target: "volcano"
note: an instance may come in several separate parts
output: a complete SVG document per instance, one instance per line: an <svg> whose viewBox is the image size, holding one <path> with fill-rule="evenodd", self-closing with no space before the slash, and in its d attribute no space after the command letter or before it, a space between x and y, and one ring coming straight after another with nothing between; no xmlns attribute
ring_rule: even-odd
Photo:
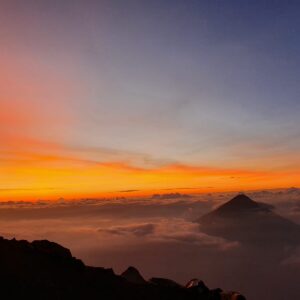
<svg viewBox="0 0 300 300"><path fill-rule="evenodd" d="M274 212L272 206L268 204L254 201L245 194L240 194L229 201L197 220L200 225L201 231L211 235L222 237L230 240L239 241L244 243L259 244L270 246L286 246L300 244L300 226L287 219L282 217Z"/></svg>

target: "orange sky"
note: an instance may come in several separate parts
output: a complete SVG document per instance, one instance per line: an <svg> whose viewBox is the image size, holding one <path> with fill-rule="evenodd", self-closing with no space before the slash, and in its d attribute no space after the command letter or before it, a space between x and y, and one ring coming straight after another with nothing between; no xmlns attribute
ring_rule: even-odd
<svg viewBox="0 0 300 300"><path fill-rule="evenodd" d="M92 159L86 154L58 142L43 140L39 134L40 129L46 133L51 132L51 124L54 123L63 131L72 126L74 120L67 118L62 122L52 114L44 110L39 110L29 101L5 101L0 101L0 137L1 141L0 152L1 171L0 176L0 200L26 200L68 198L94 197L137 196L174 191L190 193L226 191L266 188L276 188L299 185L299 172L292 169L282 170L251 168L227 168L191 165L186 165L178 163L163 163L157 166L140 166L134 163L134 153L130 161L112 161Z"/></svg>
<svg viewBox="0 0 300 300"><path fill-rule="evenodd" d="M299 173L293 172L256 172L244 170L232 170L196 167L177 165L169 165L154 169L149 169L134 167L122 163L110 162L112 163L91 162L73 157L61 156L54 154L32 153L20 150L6 154L6 159L1 161L1 170L0 179L1 185L0 200L13 200L56 199L60 197L70 198L91 197L106 197L136 195L142 195L154 193L164 193L176 191L191 193L254 189L263 188L272 188L295 185L298 183ZM47 145L40 144L41 152L46 152L53 149ZM37 146L35 141L32 146Z"/></svg>
<svg viewBox="0 0 300 300"><path fill-rule="evenodd" d="M177 71L172 68L175 62L190 63L183 54L162 69L162 63L169 59L169 51L152 56L147 43L143 52L137 46L138 34L127 42L120 38L124 36L123 26L114 29L108 21L107 26L101 26L97 23L103 16L76 22L81 18L69 19L55 11L47 10L48 18L40 11L25 7L18 11L13 7L9 14L0 10L2 44L0 62L0 200L24 200L91 197L133 196L174 191L183 191L188 193L287 187L300 185L299 133L299 119L297 107L281 104L280 111L272 111L273 104L263 102L265 94L251 94L256 88L238 90L239 84L233 79L233 87L229 85L230 92L241 93L226 98L222 85L227 79L227 69L222 73L217 67L217 76L208 76L215 62L214 56L198 62L197 73L186 74L180 80L174 75L193 68L177 66ZM225 73L226 80L216 81L218 76ZM82 10L77 10L73 14L82 17ZM202 80L189 86L198 76ZM154 38L160 32L154 30ZM194 67L196 59L191 61ZM205 62L210 62L205 69ZM68 21L74 22L70 27ZM227 64L227 54L224 58ZM257 99L253 105L252 99Z"/></svg>
<svg viewBox="0 0 300 300"><path fill-rule="evenodd" d="M0 137L1 141L0 154L1 171L0 176L0 200L26 200L68 198L93 197L138 196L156 193L166 193L172 191L191 193L285 187L299 184L299 172L293 170L249 169L237 168L233 169L229 168L203 167L195 165L186 165L178 163L165 163L155 167L139 166L133 163L134 155L130 162L122 161L104 161L92 159L87 155L57 142L43 140L37 132L36 127L46 133L50 131L53 122L63 130L67 130L72 124L73 120L66 118L64 123L50 113L44 110L39 110L29 101L5 101L0 101Z"/></svg>

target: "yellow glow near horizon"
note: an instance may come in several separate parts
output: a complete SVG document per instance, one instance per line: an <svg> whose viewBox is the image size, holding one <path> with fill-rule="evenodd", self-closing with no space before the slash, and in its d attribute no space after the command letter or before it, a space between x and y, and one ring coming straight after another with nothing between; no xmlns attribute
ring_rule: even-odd
<svg viewBox="0 0 300 300"><path fill-rule="evenodd" d="M299 172L283 170L272 171L268 170L258 171L247 169L238 169L207 167L200 167L193 165L170 164L159 167L148 168L144 167L137 167L125 162L96 162L56 143L45 142L27 133L33 128L46 123L40 115L35 115L28 105L12 106L11 102L1 102L0 107L0 137L2 141L0 152L0 201L16 200L56 199L61 197L68 198L130 196L138 196L149 195L153 193L164 193L177 190L190 193L196 193L254 189L265 188L279 188L299 185Z"/></svg>
<svg viewBox="0 0 300 300"><path fill-rule="evenodd" d="M38 160L24 161L16 161L2 165L0 179L2 188L0 192L0 200L26 200L67 198L125 196L130 195L139 196L154 193L163 193L167 191L179 189L184 192L192 193L199 192L214 192L247 189L270 188L276 188L298 184L299 174L291 173L279 174L275 172L255 172L239 170L227 170L177 165L171 165L154 169L139 168L120 163L89 163L78 160L52 156L38 156Z"/></svg>

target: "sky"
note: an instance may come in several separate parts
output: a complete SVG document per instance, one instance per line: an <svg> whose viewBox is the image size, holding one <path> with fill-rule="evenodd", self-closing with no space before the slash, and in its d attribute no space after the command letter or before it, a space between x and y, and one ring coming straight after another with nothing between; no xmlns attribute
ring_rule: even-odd
<svg viewBox="0 0 300 300"><path fill-rule="evenodd" d="M299 1L228 1L172 0L55 1L29 1L0 0L0 201L66 198L132 196L178 191L194 193L288 187L300 185L300 120L299 79L300 74Z"/></svg>

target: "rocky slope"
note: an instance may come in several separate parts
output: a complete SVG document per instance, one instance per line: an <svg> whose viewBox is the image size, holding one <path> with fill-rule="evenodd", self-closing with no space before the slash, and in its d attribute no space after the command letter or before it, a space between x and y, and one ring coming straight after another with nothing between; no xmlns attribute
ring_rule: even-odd
<svg viewBox="0 0 300 300"><path fill-rule="evenodd" d="M128 268L121 276L116 275L112 269L108 269L87 266L81 261L73 257L69 250L55 243L45 240L29 242L23 240L19 241L0 238L0 284L1 288L0 293L2 299L96 299L115 300L113 299L148 300L169 300L186 300L207 299L216 300L229 299L242 300L246 298L235 292L230 292L226 293L219 289L212 290L206 287L202 281L195 280L191 280L186 287L182 286L171 280L160 278L153 278L147 282L138 271L132 267Z"/></svg>

